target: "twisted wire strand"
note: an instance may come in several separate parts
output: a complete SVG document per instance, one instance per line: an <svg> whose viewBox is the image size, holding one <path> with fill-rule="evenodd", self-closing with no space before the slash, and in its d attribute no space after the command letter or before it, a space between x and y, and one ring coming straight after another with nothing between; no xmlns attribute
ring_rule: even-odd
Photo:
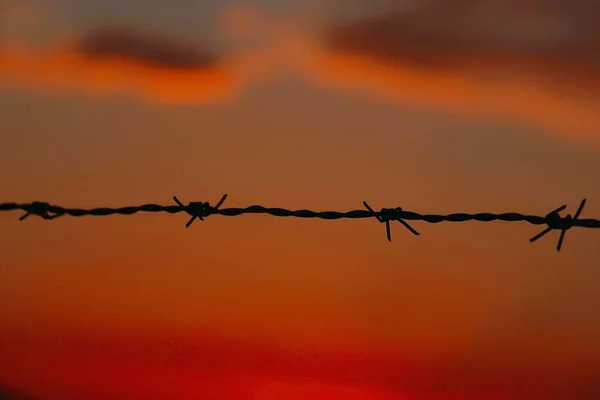
<svg viewBox="0 0 600 400"><path fill-rule="evenodd" d="M390 221L398 221L415 236L420 234L405 221L421 221L429 223L478 221L483 222L501 221L508 222L526 222L533 225L547 225L546 229L531 239L532 243L553 230L561 231L557 249L560 250L566 231L573 227L592 228L600 228L600 220L594 219L578 219L585 205L586 199L582 200L575 216L567 215L563 218L559 213L566 208L566 204L543 216L522 214L517 212L495 213L482 212L477 213L425 214L404 210L400 207L392 208L383 208L379 211L374 211L367 202L362 202L366 209L361 209L346 211L316 211L304 209L295 210L257 205L253 205L243 208L236 207L226 208L220 208L228 195L224 195L215 207L206 202L191 202L185 205L174 196L175 205L143 204L145 205L112 208L106 207L85 209L79 208L67 208L38 201L30 203L0 203L0 211L22 211L26 212L19 220L23 220L33 214L47 220L51 220L66 215L74 217L92 216L131 215L141 212L152 213L162 212L172 214L184 212L191 217L185 227L189 227L197 217L201 220L211 215L238 216L245 214L265 214L278 217L314 218L328 220L376 218L380 223L386 223L387 240L391 241Z"/></svg>

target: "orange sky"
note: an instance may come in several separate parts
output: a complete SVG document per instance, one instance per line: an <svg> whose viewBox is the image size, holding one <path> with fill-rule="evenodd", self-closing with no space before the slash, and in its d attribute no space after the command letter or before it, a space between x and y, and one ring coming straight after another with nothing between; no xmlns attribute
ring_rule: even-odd
<svg viewBox="0 0 600 400"><path fill-rule="evenodd" d="M596 258L599 254L596 232L580 229L568 233L562 253L556 254L554 233L532 245L527 241L541 229L525 224L412 224L422 235L415 237L395 223L392 244L385 240L385 227L371 220L329 221L282 219L267 216L211 217L185 230L186 216L146 215L18 221L18 214L2 213L0 220L0 359L0 387L40 399L164 399L463 399L594 398L600 360ZM544 214L566 202L572 213L582 197L587 197L586 218L599 216L598 98L580 76L553 86L552 79L519 67L504 68L494 81L468 60L432 67L331 48L322 37L333 10L289 0L276 8L265 1L241 9L205 3L206 10L153 6L143 10L110 0L102 7L70 2L26 8L8 1L0 37L0 128L4 139L0 155L2 201L44 201L74 207L114 206L171 202L173 194L185 201L217 201L224 192L230 194L224 206L268 205L298 209L360 209L364 199L376 208L398 206L419 212L504 211ZM127 22L140 36L123 33L100 50L84 46L94 28L114 25ZM192 15L215 26L213 32L202 36Z"/></svg>

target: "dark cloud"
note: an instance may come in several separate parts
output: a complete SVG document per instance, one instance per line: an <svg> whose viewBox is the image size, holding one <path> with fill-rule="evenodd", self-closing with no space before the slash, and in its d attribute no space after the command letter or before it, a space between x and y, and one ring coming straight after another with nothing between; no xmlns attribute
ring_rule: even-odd
<svg viewBox="0 0 600 400"><path fill-rule="evenodd" d="M326 41L330 49L364 54L392 61L423 63L431 66L452 62L459 58L479 61L483 60L526 59L545 62L550 61L556 64L576 64L585 68L598 68L600 64L600 26L597 22L600 17L600 2L589 0L422 0L410 1L393 0L391 8L384 13L346 23L335 24L327 30Z"/></svg>
<svg viewBox="0 0 600 400"><path fill-rule="evenodd" d="M154 67L172 69L200 69L213 67L220 59L215 52L155 34L127 28L105 28L89 32L77 43L76 50L80 53L89 57L101 59L125 59Z"/></svg>
<svg viewBox="0 0 600 400"><path fill-rule="evenodd" d="M33 91L80 90L99 95L120 94L127 93L145 100L172 104L227 101L245 82L238 72L241 68L238 60L226 57L206 46L189 44L154 33L128 28L90 30L71 38L56 40L47 46L7 45L0 44L0 84L8 83Z"/></svg>

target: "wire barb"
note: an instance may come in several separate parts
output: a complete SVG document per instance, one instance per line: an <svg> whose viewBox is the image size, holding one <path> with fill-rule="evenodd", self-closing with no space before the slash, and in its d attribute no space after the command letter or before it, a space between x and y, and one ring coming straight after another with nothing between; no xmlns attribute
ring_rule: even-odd
<svg viewBox="0 0 600 400"><path fill-rule="evenodd" d="M410 226L407 222L402 219L403 213L404 212L401 207L391 208L382 208L379 213L376 213L369 205L366 201L363 201L363 205L371 212L380 223L386 223L386 233L388 241L391 242L391 234L390 221L397 221L406 227L409 231L415 235L420 235L420 233Z"/></svg>
<svg viewBox="0 0 600 400"><path fill-rule="evenodd" d="M553 230L559 230L561 231L557 245L557 251L560 252L565 236L567 230L571 229L574 225L574 223L579 217L586 203L586 199L583 199L580 204L574 216L567 214L564 218L560 216L560 212L564 210L568 205L564 205L554 210L546 215L545 220L548 227L538 234L530 239L531 244L536 241L548 233Z"/></svg>
<svg viewBox="0 0 600 400"><path fill-rule="evenodd" d="M52 215L50 215L51 209L49 203L43 202L35 201L22 207L26 212L26 213L19 218L19 222L24 220L31 215L36 215L46 220L52 220L64 214L56 212Z"/></svg>
<svg viewBox="0 0 600 400"><path fill-rule="evenodd" d="M202 221L204 221L204 217L207 217L213 214L217 213L219 208L227 198L227 194L224 194L221 199L215 207L211 206L209 202L190 202L186 207L175 195L173 198L176 203L180 206L182 210L188 213L191 217L186 224L186 228L189 228L196 218L198 218Z"/></svg>

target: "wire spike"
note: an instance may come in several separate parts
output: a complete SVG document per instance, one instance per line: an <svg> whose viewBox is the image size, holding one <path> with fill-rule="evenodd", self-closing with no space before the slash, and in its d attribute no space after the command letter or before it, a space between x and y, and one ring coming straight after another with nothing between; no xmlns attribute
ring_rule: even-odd
<svg viewBox="0 0 600 400"><path fill-rule="evenodd" d="M586 203L586 199L584 197L581 202L573 218L575 220L577 220L581 214L584 208Z"/></svg>
<svg viewBox="0 0 600 400"><path fill-rule="evenodd" d="M545 218L548 227L537 235L530 239L532 243L544 236L552 230L561 230L556 248L558 253L561 250L564 239L566 235L566 231L570 229L574 226L574 222L578 219L586 203L586 199L583 199L578 208L574 217L568 214L563 218L559 213L565 209L566 205L560 207L547 214Z"/></svg>
<svg viewBox="0 0 600 400"><path fill-rule="evenodd" d="M403 213L402 207L391 208L393 209L382 208L379 213L376 213L369 205L366 201L363 201L363 204L372 215L381 223L386 223L386 234L387 238L391 243L391 234L390 221L398 221L412 233L415 235L421 235L413 228L405 221L401 218Z"/></svg>
<svg viewBox="0 0 600 400"><path fill-rule="evenodd" d="M204 222L204 218L216 213L220 206L223 204L227 197L225 193L215 207L212 207L209 202L190 202L186 207L176 196L172 196L174 200L180 208L191 216L191 217L186 224L186 228L189 228L196 219L197 218Z"/></svg>

